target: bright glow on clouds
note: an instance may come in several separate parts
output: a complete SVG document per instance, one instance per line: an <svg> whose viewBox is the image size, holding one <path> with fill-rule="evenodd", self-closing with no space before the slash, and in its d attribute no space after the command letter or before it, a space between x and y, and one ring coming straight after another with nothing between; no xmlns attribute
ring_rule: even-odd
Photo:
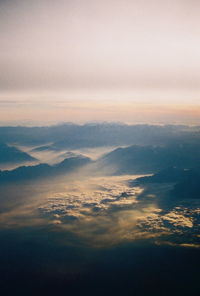
<svg viewBox="0 0 200 296"><path fill-rule="evenodd" d="M0 61L0 105L4 104L1 114L2 121L9 117L17 121L24 120L49 121L68 120L72 121L101 120L143 121L145 115L145 121L199 123L199 109L195 111L199 101L200 56L199 51L200 46L199 31L200 26L199 9L199 1L193 0L141 0L112 0L108 1L80 0L57 1L49 0L13 0L15 1L0 1L0 32L1 38ZM44 104L43 108L38 102L44 99ZM109 110L117 101L117 106L109 112ZM64 109L56 101L62 101ZM182 112L182 103L186 108ZM158 108L164 115L157 112ZM10 103L5 107L5 101ZM130 114L125 116L128 109ZM51 106L53 100L55 108ZM186 112L189 106L189 114ZM93 105L91 111L91 101Z"/></svg>
<svg viewBox="0 0 200 296"><path fill-rule="evenodd" d="M20 204L12 210L1 214L0 225L5 228L31 226L48 226L48 230L61 233L63 234L63 243L67 245L69 233L74 234L81 242L98 247L106 247L124 242L146 240L151 240L157 244L166 244L177 245L185 247L199 247L199 232L200 206L199 201L189 201L187 205L183 206L173 206L168 209L162 209L157 204L157 198L156 194L147 195L144 200L139 195L144 192L142 187L129 187L129 181L137 177L133 175L92 177L82 178L75 175L73 178L67 181L66 177L62 180L56 179L55 181L51 180L49 184L39 183L40 193L37 193L38 184L36 182L33 189L25 188L23 204Z"/></svg>

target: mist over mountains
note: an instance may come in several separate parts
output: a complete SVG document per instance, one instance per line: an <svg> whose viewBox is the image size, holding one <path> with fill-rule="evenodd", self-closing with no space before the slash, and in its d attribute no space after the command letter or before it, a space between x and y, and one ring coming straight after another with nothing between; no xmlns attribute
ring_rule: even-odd
<svg viewBox="0 0 200 296"><path fill-rule="evenodd" d="M196 127L169 125L160 126L152 125L132 125L108 123L93 123L89 124L80 125L72 124L67 124L45 127L24 127L20 126L16 127L0 127L0 138L3 143L15 143L19 145L43 145L48 144L46 149L56 149L92 147L107 146L139 145L159 145L173 141L177 141L186 139L188 141L191 137L194 138L200 139L200 127Z"/></svg>
<svg viewBox="0 0 200 296"><path fill-rule="evenodd" d="M15 182L31 180L46 179L44 178L56 177L60 176L60 175L68 173L87 164L89 164L91 160L89 158L81 156L80 156L68 158L58 164L53 166L46 164L40 164L33 166L21 166L13 170L9 170L0 171L0 183Z"/></svg>
<svg viewBox="0 0 200 296"><path fill-rule="evenodd" d="M101 171L108 174L120 175L127 174L143 174L156 173L161 170L171 167L175 167L181 170L194 168L200 166L200 127L174 126L162 126L140 125L129 126L124 124L104 124L92 124L80 125L68 124L57 126L25 128L27 127L0 127L0 134L1 140L6 142L0 145L0 160L7 162L19 162L35 160L34 153L47 153L52 151L56 154L62 152L63 158L66 154L66 159L62 161L57 160L57 165L51 165L40 160L37 166L31 166L21 167L11 171L1 171L0 176L0 182L23 179L53 176L69 171L75 166L87 164L92 161L89 158L74 154L72 150L88 148L94 149L98 147L113 147L111 152L106 153L98 158L95 162L96 167ZM16 145L23 145L27 147L26 152L19 150ZM5 143L15 143L16 147L12 147Z"/></svg>
<svg viewBox="0 0 200 296"><path fill-rule="evenodd" d="M0 236L2 243L0 249L2 284L5 287L11 278L15 285L26 282L29 287L35 277L39 278L39 287L45 287L45 291L51 292L49 285L53 278L55 284L62 286L61 291L67 291L68 283L74 292L74 284L86 282L89 287L94 278L94 287L108 276L113 275L113 283L107 282L111 294L117 280L129 285L131 290L133 281L132 273L134 269L138 292L144 281L144 273L147 272L145 279L147 284L153 267L153 277L160 277L160 257L163 258L163 270L161 278L164 283L169 282L169 278L166 279L166 267L169 261L169 277L175 269L176 273L175 281L185 276L196 288L198 281L193 275L197 275L196 266L196 257L199 250L200 198L200 127L166 126L107 124L78 125L70 124L48 127L0 127L0 161L16 165L12 168L0 170ZM192 254L193 265L191 269L191 258L187 266L189 270L185 273L185 255ZM7 261L13 268L7 269ZM145 293L140 295L147 295L149 290L145 288ZM109 264L112 268L106 272ZM123 262L124 270L120 270ZM181 260L176 263L177 257ZM169 259L174 254L173 260Z"/></svg>

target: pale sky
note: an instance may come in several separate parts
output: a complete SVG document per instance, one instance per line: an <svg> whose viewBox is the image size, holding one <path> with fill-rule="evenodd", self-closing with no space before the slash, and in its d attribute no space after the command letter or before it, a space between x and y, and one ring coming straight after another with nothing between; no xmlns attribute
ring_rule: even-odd
<svg viewBox="0 0 200 296"><path fill-rule="evenodd" d="M2 121L36 121L40 122L75 121L80 122L100 120L134 122L169 123L183 123L200 124L200 1L195 0L58 0L0 0L0 117Z"/></svg>

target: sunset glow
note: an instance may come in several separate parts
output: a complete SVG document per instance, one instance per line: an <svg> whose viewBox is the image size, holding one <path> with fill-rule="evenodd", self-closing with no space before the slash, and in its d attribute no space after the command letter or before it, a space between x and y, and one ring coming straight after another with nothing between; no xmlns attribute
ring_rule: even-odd
<svg viewBox="0 0 200 296"><path fill-rule="evenodd" d="M1 40L0 63L1 72L0 77L1 90L0 95L1 117L5 119L4 111L8 112L13 121L21 122L38 121L49 122L66 121L81 122L97 120L136 122L175 123L199 124L200 85L199 32L200 22L198 12L200 7L198 1L177 0L163 1L154 0L146 1L114 0L108 1L62 1L55 2L51 0L35 1L24 1L0 2L0 26Z"/></svg>

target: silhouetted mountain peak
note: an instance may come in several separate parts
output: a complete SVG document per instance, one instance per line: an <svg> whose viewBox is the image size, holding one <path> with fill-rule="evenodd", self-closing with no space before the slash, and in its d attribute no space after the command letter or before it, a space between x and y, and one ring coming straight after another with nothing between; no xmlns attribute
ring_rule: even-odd
<svg viewBox="0 0 200 296"><path fill-rule="evenodd" d="M27 153L22 151L15 147L8 145L4 143L0 143L0 163L3 164L9 163L7 164L13 163L11 164L20 163L33 161L37 160L31 156Z"/></svg>

